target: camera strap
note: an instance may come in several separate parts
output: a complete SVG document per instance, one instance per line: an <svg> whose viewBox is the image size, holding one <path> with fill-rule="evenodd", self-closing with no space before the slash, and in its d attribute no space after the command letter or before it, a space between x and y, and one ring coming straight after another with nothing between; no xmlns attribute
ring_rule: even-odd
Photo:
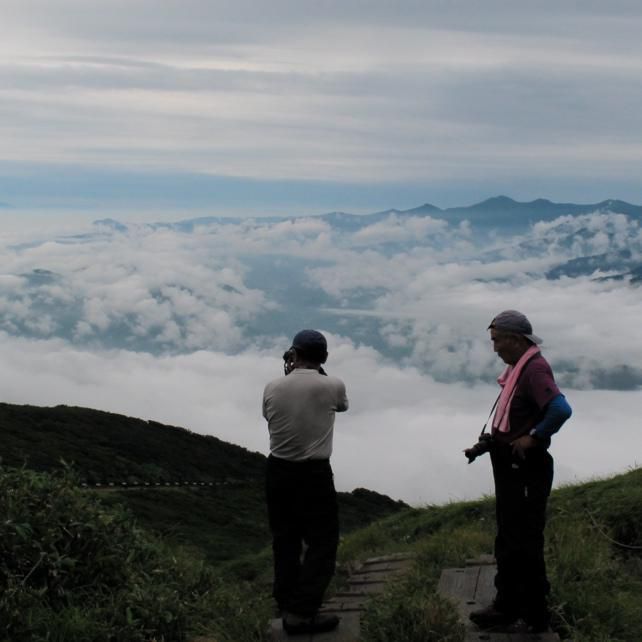
<svg viewBox="0 0 642 642"><path fill-rule="evenodd" d="M487 425L496 408L500 398L501 394L501 391L500 393L497 397L491 409L487 419L484 425L480 434L480 436L484 434L485 434Z"/></svg>

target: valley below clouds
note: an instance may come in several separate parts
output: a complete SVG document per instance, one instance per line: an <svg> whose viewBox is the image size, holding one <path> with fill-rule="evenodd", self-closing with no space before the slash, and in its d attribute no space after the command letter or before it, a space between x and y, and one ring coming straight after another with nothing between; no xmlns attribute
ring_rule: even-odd
<svg viewBox="0 0 642 642"><path fill-rule="evenodd" d="M44 405L83 405L181 426L267 453L267 429L260 412L263 384L281 374L281 355L296 330L312 326L328 334L330 354L328 371L346 380L351 410L337 417L333 460L338 488L366 487L418 505L475 497L492 491L489 461L479 460L469 467L461 451L475 441L496 396L495 378L504 366L492 351L486 329L494 314L511 307L525 312L544 341L543 350L575 412L553 443L558 483L621 471L637 464L642 442L637 426L642 396L642 235L638 211L606 206L589 211L547 216L504 226L492 218L450 217L437 210L386 211L364 217L338 213L318 217L234 219L208 218L149 224L108 219L61 230L35 228L6 233L0 243L0 377L3 401Z"/></svg>

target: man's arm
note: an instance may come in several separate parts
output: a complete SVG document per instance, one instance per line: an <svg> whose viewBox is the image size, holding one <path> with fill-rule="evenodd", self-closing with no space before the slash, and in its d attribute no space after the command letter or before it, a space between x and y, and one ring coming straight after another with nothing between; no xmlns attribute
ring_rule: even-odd
<svg viewBox="0 0 642 642"><path fill-rule="evenodd" d="M526 450L535 446L540 442L548 443L551 436L557 432L565 422L572 415L572 410L565 398L563 394L559 393L549 402L545 408L544 415L538 424L531 430L529 434L522 436L512 442L513 452L524 458Z"/></svg>
<svg viewBox="0 0 642 642"><path fill-rule="evenodd" d="M349 406L349 402L347 396L345 385L340 380L337 392L337 403L335 409L338 412L343 412L348 410Z"/></svg>
<svg viewBox="0 0 642 642"><path fill-rule="evenodd" d="M530 431L530 435L543 440L548 439L559 430L564 423L569 419L572 414L572 410L564 395L560 393L549 402L545 409L544 415L541 421Z"/></svg>

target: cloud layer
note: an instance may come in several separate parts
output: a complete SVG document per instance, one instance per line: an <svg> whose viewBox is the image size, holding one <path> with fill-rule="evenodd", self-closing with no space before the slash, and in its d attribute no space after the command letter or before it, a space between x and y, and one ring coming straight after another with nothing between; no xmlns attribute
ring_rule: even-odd
<svg viewBox="0 0 642 642"><path fill-rule="evenodd" d="M417 505L478 497L493 490L488 458L468 466L461 451L474 443L497 390L489 385L442 384L412 368L402 368L385 360L373 349L356 347L349 341L330 335L330 372L345 379L351 403L349 412L337 416L333 462L338 487L343 491L364 486ZM204 434L210 434L267 454L268 439L266 425L261 415L261 396L266 381L281 376L280 345L270 350L249 350L234 356L207 351L175 356L158 357L129 351L83 351L58 340L25 340L0 334L0 381L5 402L82 405L185 427ZM642 437L637 429L637 411L642 400L642 392L584 392L565 390L575 414L554 441L553 452L557 461L557 484L618 472L640 463L637 458L642 449Z"/></svg>
<svg viewBox="0 0 642 642"><path fill-rule="evenodd" d="M171 224L126 224L104 219L84 229L9 231L0 248L0 381L4 402L83 405L179 425L266 453L268 441L260 403L264 383L281 375L280 357L295 330L316 326L329 336L331 357L327 369L346 380L352 409L337 419L334 461L338 485L346 491L361 485L418 504L474 497L492 491L488 461L467 465L461 451L473 443L496 395L495 378L503 366L492 352L485 327L501 309L516 308L527 312L575 414L554 443L560 482L613 473L634 465L642 444L637 427L642 391L642 301L635 275L642 258L642 238L638 219L610 212L561 217L512 234L482 233L470 225L392 212L358 220L343 216L289 220L194 220Z"/></svg>
<svg viewBox="0 0 642 642"><path fill-rule="evenodd" d="M639 288L631 276L642 262L642 232L638 220L621 214L599 212L536 223L528 231L507 236L481 235L466 223L452 224L426 216L409 216L394 212L375 217L372 222L325 218L234 220L198 219L177 224L144 225L102 220L77 235L41 235L36 241L6 242L0 260L0 328L17 336L64 339L78 346L143 350L159 355L206 349L234 353L246 346L293 334L300 326L322 326L377 350L390 359L417 368L443 382L493 380L495 363L484 328L502 309L517 308L528 314L563 384L581 388L633 389L642 385L642 336L638 320L642 312Z"/></svg>

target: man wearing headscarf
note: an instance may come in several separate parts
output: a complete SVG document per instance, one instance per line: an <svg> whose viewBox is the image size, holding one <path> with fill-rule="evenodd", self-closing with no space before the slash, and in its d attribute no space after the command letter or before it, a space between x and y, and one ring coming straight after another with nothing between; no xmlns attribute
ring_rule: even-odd
<svg viewBox="0 0 642 642"><path fill-rule="evenodd" d="M552 437L571 415L571 409L555 382L551 368L538 347L543 341L533 333L532 325L525 315L515 310L507 310L497 315L488 326L494 350L507 366L497 381L502 388L497 402L491 430L490 450L495 486L497 531L495 545L497 571L495 582L497 593L492 606L471 613L470 619L482 629L491 629L513 624L521 617L531 633L548 631L550 619L547 597L550 591L544 559L544 532L547 500L551 491L553 476L553 460L548 450Z"/></svg>

